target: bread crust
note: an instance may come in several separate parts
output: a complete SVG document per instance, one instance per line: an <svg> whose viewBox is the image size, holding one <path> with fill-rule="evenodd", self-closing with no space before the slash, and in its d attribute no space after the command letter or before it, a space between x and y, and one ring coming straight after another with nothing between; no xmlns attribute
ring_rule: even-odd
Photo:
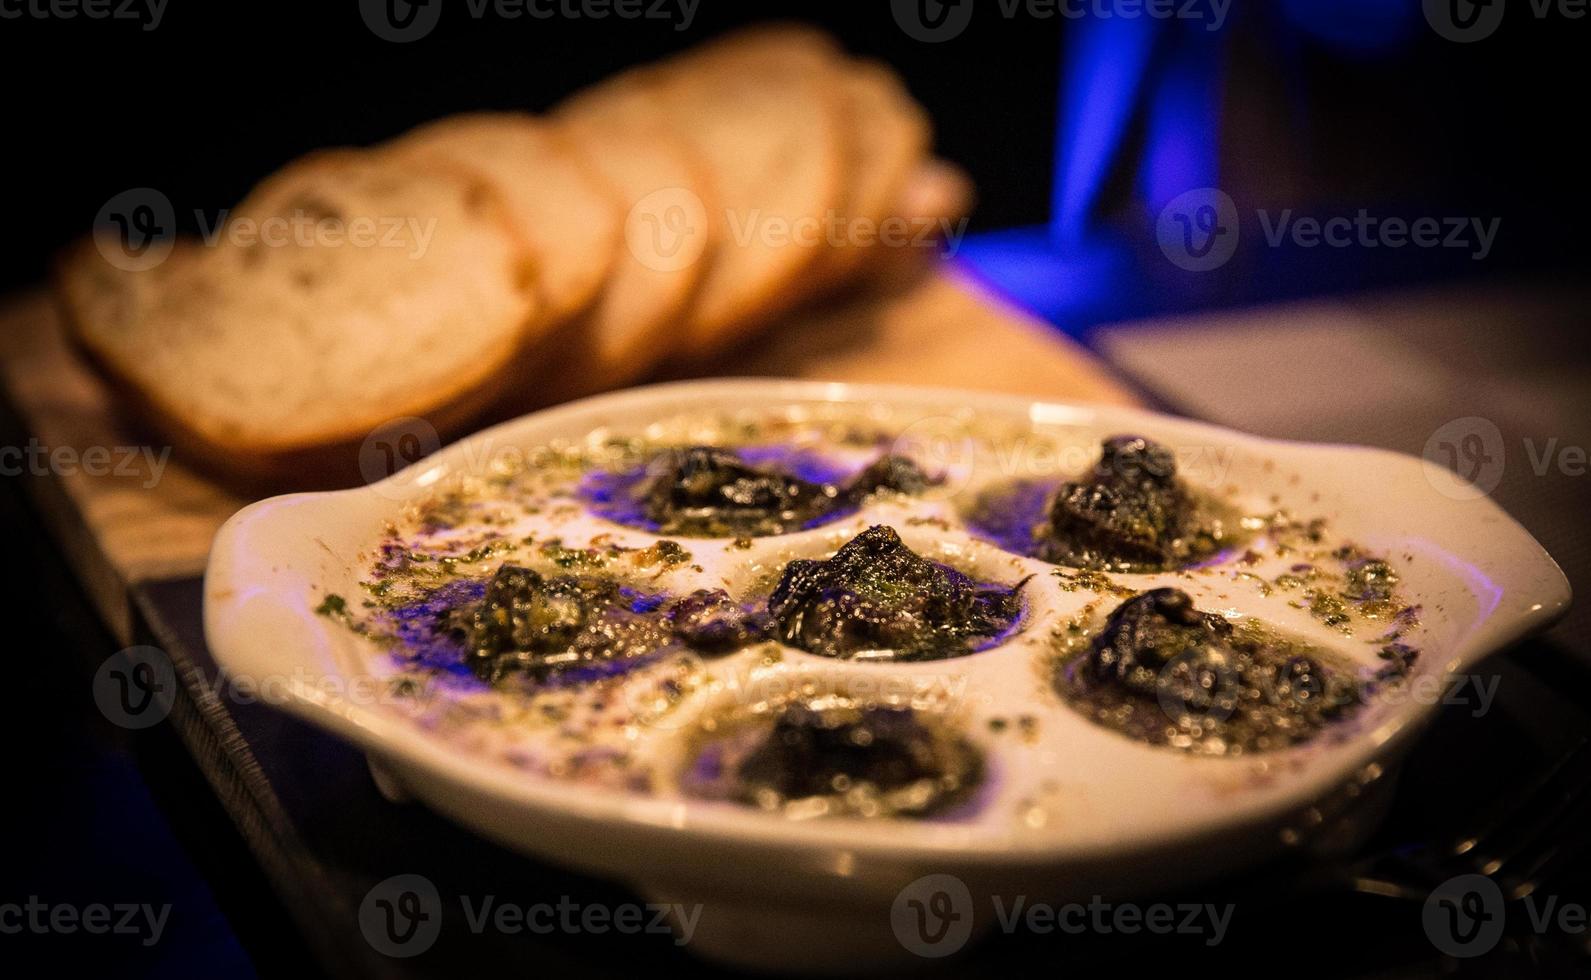
<svg viewBox="0 0 1591 980"><path fill-rule="evenodd" d="M474 169L496 186L498 193L508 204L517 235L538 258L542 273L538 287L549 330L584 313L595 300L617 260L621 242L623 211L620 194L572 143L563 129L521 112L474 112L450 116L424 124L383 145L385 150L423 160L432 156ZM554 215L564 220L566 227L552 228L538 226ZM536 173L532 165L540 165L545 169Z"/></svg>
<svg viewBox="0 0 1591 980"><path fill-rule="evenodd" d="M232 486L254 489L293 485L350 485L360 481L359 449L373 432L397 418L424 418L443 440L458 433L496 400L520 359L546 338L538 329L535 301L530 296L534 277L515 282L513 289L524 296L522 308L500 342L471 361L471 367L454 376L446 389L404 392L402 400L348 412L310 438L285 439L253 438L219 430L178 407L167 392L145 382L87 321L95 315L92 303L84 295L85 281L105 277L105 269L84 265L107 262L88 241L66 252L56 269L57 293L68 335L75 347L135 413L182 450L189 461ZM334 150L314 153L257 185L234 213L268 210L268 202L307 172L357 159L360 151ZM487 209L519 263L528 260L494 191L481 177L454 169L454 178L469 181L471 193L483 193ZM198 251L212 246L184 240L165 261L185 275L206 273L201 264L216 257ZM160 267L142 272L113 271L111 278L160 274ZM156 288L179 289L182 284L166 281ZM132 291L137 280L123 279L121 287ZM146 311L133 309L131 328Z"/></svg>
<svg viewBox="0 0 1591 980"><path fill-rule="evenodd" d="M616 77L557 106L552 117L578 152L585 154L625 198L624 239L611 281L579 323L566 353L570 368L549 382L548 396L560 401L632 382L673 354L683 341L686 320L701 287L704 273L720 243L722 229L713 220L719 198L705 163L693 149L664 125L651 89L650 71L644 68ZM675 245L690 252L688 261L652 253L633 237L646 234L645 220L677 205L700 211L688 233L691 240Z"/></svg>
<svg viewBox="0 0 1591 980"><path fill-rule="evenodd" d="M929 155L933 139L931 122L926 112L909 95L895 72L879 62L848 59L841 67L854 148L849 185L851 191L841 217L851 225L826 254L817 271L813 287L823 292L845 286L873 257L872 253L881 247L875 238L886 219L894 216L911 176ZM870 242L861 237L864 233L875 237Z"/></svg>
<svg viewBox="0 0 1591 980"><path fill-rule="evenodd" d="M847 128L843 94L828 68L835 48L823 36L806 29L775 25L729 35L663 64L645 79L671 123L693 142L709 166L728 233L714 255L686 327L686 356L706 357L740 341L799 302L798 285L823 255L821 224L841 203L851 135ZM766 212L767 194L761 189L745 194L729 169L743 160L745 134L771 122L776 129L772 141L803 152L801 180L811 191L802 200L786 201L790 213ZM777 230L772 221L784 222L791 230L805 222L817 222L818 240L804 243L793 232L783 243L758 243ZM805 114L812 125L797 126L787 117Z"/></svg>

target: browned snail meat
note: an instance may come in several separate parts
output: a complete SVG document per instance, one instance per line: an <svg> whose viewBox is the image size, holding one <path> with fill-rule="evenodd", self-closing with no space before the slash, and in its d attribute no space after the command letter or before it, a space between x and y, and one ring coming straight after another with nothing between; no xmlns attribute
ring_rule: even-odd
<svg viewBox="0 0 1591 980"><path fill-rule="evenodd" d="M909 495L921 493L934 483L914 461L906 457L894 454L884 454L860 471L846 486L846 495L851 501L858 504L868 495L881 490L887 490Z"/></svg>
<svg viewBox="0 0 1591 980"><path fill-rule="evenodd" d="M1362 687L1349 671L1326 666L1323 655L1300 644L1250 628L1237 627L1219 615L1197 610L1186 592L1162 587L1128 599L1115 608L1081 657L1062 663L1056 677L1056 690L1099 722L1155 744L1169 743L1206 752L1264 751L1305 741L1362 703Z"/></svg>
<svg viewBox="0 0 1591 980"><path fill-rule="evenodd" d="M967 654L1007 632L1021 616L1020 586L982 585L949 566L923 558L906 546L892 528L876 524L849 541L828 560L794 560L787 565L768 602L776 639L823 656L852 658L865 653L872 659L904 661L935 660Z"/></svg>
<svg viewBox="0 0 1591 980"><path fill-rule="evenodd" d="M670 608L673 626L681 641L699 652L708 653L730 652L768 638L770 625L766 609L750 609L735 603L723 589L701 589L681 598Z"/></svg>
<svg viewBox="0 0 1591 980"><path fill-rule="evenodd" d="M790 475L746 464L734 450L708 446L697 446L660 455L648 466L648 479L643 488L644 513L665 533L699 533L720 535L727 533L779 533L801 525L825 512L841 491L833 484L812 482Z"/></svg>
<svg viewBox="0 0 1591 980"><path fill-rule="evenodd" d="M444 625L463 641L465 664L480 678L494 683L515 672L541 678L575 669L619 665L670 646L685 645L709 655L726 653L765 638L765 617L733 604L723 590L701 590L671 603L658 596L647 596L622 587L610 578L587 575L564 575L548 578L529 568L505 565L492 577L481 600L451 609L444 616Z"/></svg>
<svg viewBox="0 0 1591 980"><path fill-rule="evenodd" d="M695 446L662 453L652 460L638 489L640 514L661 533L703 536L764 535L787 533L856 508L868 494L887 489L905 493L917 493L930 482L920 469L908 459L887 454L872 463L845 486L826 480L818 483L767 465L752 465L736 450L710 446Z"/></svg>
<svg viewBox="0 0 1591 980"><path fill-rule="evenodd" d="M1195 499L1177 478L1176 460L1169 449L1139 436L1118 435L1103 441L1101 456L1092 473L1082 480L1063 484L1052 499L1046 519L1035 529L1039 556L1053 562L1081 567L1132 571L1149 571L1175 567L1206 557L1217 549L1219 534L1200 526Z"/></svg>
<svg viewBox="0 0 1591 980"><path fill-rule="evenodd" d="M820 797L835 797L834 810L919 815L941 811L966 799L982 778L983 765L980 753L963 738L939 725L926 724L911 708L898 706L838 706L818 709L799 703L784 707L764 737L737 760L729 760L727 796L771 810L790 802Z"/></svg>
<svg viewBox="0 0 1591 980"><path fill-rule="evenodd" d="M1084 670L1090 682L1112 684L1149 698L1158 696L1164 670L1179 657L1189 656L1211 658L1220 656L1213 649L1231 638L1231 624L1220 616L1196 610L1189 595L1178 590L1166 588L1146 592L1118 605L1090 646Z"/></svg>

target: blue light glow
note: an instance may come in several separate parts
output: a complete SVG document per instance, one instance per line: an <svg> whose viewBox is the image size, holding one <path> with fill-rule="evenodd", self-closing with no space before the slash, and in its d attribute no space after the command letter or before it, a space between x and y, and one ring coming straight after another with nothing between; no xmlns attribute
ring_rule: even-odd
<svg viewBox="0 0 1591 980"><path fill-rule="evenodd" d="M1075 23L1068 30L1063 51L1050 231L1058 247L1080 247L1088 233L1092 212L1130 124L1160 25L1147 18L1097 18Z"/></svg>
<svg viewBox="0 0 1591 980"><path fill-rule="evenodd" d="M1176 196L1190 189L1218 186L1220 119L1223 80L1222 63L1225 35L1199 31L1181 31L1158 64L1146 92L1148 103L1144 156L1138 172L1138 191L1150 214L1156 214Z"/></svg>
<svg viewBox="0 0 1591 980"><path fill-rule="evenodd" d="M1377 55L1405 45L1422 30L1422 18L1419 3L1390 0L1283 0L1279 5L1282 17L1300 33L1345 54Z"/></svg>

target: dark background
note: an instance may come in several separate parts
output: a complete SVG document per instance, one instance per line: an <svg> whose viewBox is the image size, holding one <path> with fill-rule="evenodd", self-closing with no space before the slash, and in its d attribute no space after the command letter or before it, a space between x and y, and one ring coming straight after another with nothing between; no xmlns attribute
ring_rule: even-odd
<svg viewBox="0 0 1591 980"><path fill-rule="evenodd" d="M0 18L0 79L9 148L2 163L8 213L0 286L21 286L43 277L51 252L89 230L100 207L117 192L147 185L168 195L188 232L196 208L213 217L278 165L315 147L376 142L437 115L477 108L541 109L622 67L685 47L750 20L803 19L831 29L850 49L894 64L936 120L940 153L970 170L981 194L973 231L1039 224L1047 220L1061 36L1078 23L1062 17L1003 16L997 0L978 0L966 31L945 43L919 43L899 29L886 0L823 4L702 0L687 31L657 20L472 17L464 0L446 3L436 30L414 43L390 44L367 29L355 1L257 4L172 0L155 31L129 20ZM1414 0L1239 3L1221 34L1225 65L1221 186L1245 204L1423 207L1422 213L1502 215L1499 253L1487 268L1560 265L1586 253L1591 205L1585 189L1583 60L1591 22L1555 16L1537 19L1522 2L1484 42L1456 45L1428 29ZM1131 191L1119 181L1105 207L1124 204Z"/></svg>
<svg viewBox="0 0 1591 980"><path fill-rule="evenodd" d="M353 0L297 4L171 1L156 31L137 21L0 17L0 77L7 149L0 162L7 221L0 254L0 293L40 283L55 251L87 232L102 204L124 189L153 186L172 199L184 231L196 232L195 208L213 217L278 165L312 148L379 141L423 120L476 107L540 109L617 69L688 46L752 19L801 18L829 28L854 52L889 60L936 119L939 153L969 169L980 192L974 233L1044 224L1048 217L1065 19L1000 16L996 0L980 0L967 32L941 45L918 42L900 31L885 0L828 4L702 0L689 31L654 21L470 17L464 2L448 3L434 33L409 45L384 42L367 29ZM1482 265L1446 254L1345 256L1333 275L1241 284L1225 301L1335 290L1346 281L1455 281L1522 275L1560 281L1582 280L1591 233L1584 144L1585 61L1591 21L1535 17L1517 0L1495 37L1465 46L1438 38L1410 0L1237 3L1221 40L1220 186L1245 203L1335 214L1370 205L1390 214L1499 215L1504 223L1493 257ZM182 910L158 948L53 938L24 947L54 967L169 976L296 972L305 951L203 780L169 732L128 737L94 711L88 679L110 645L10 480L0 498L13 567L24 573L1 602L16 664L0 734L15 795L0 807L0 902L37 892L56 901L172 901ZM1242 970L1244 941L1310 951L1309 974L1373 974L1389 963L1416 975L1429 970L1431 952L1418 933L1402 934L1381 958L1318 927L1295 936L1299 906L1279 905L1276 919L1256 925L1217 954ZM1525 683L1518 709L1425 750L1430 758L1454 751L1478 772L1506 771L1496 754L1529 749L1513 720L1536 715L1542 693ZM1125 165L1105 184L1098 221L1134 221L1133 189ZM1350 933L1375 929L1381 906L1308 907ZM1431 779L1414 779L1396 810L1406 827L1425 827ZM1007 953L1009 973L1043 963L1047 950L1033 942ZM1160 311L1197 307L1204 297L1172 291L1158 299ZM1105 969L1122 949L1104 944L1082 954ZM1182 949L1149 952L1147 962L1173 970ZM10 937L0 936L0 962L17 962Z"/></svg>

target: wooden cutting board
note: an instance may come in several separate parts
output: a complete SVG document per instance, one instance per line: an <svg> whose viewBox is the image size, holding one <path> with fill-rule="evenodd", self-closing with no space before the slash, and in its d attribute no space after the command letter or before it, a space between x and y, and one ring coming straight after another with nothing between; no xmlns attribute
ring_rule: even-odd
<svg viewBox="0 0 1591 980"><path fill-rule="evenodd" d="M129 587L140 582L201 574L214 534L227 517L250 501L216 485L158 447L146 447L105 388L66 343L52 298L42 289L0 303L0 383L25 432L23 444L3 447L5 473L16 471L116 637L130 643L132 624ZM1134 404L1138 399L1090 354L1048 326L999 301L959 269L950 266L910 281L810 311L782 323L753 345L695 373L702 375L749 375L954 386L1071 401Z"/></svg>

